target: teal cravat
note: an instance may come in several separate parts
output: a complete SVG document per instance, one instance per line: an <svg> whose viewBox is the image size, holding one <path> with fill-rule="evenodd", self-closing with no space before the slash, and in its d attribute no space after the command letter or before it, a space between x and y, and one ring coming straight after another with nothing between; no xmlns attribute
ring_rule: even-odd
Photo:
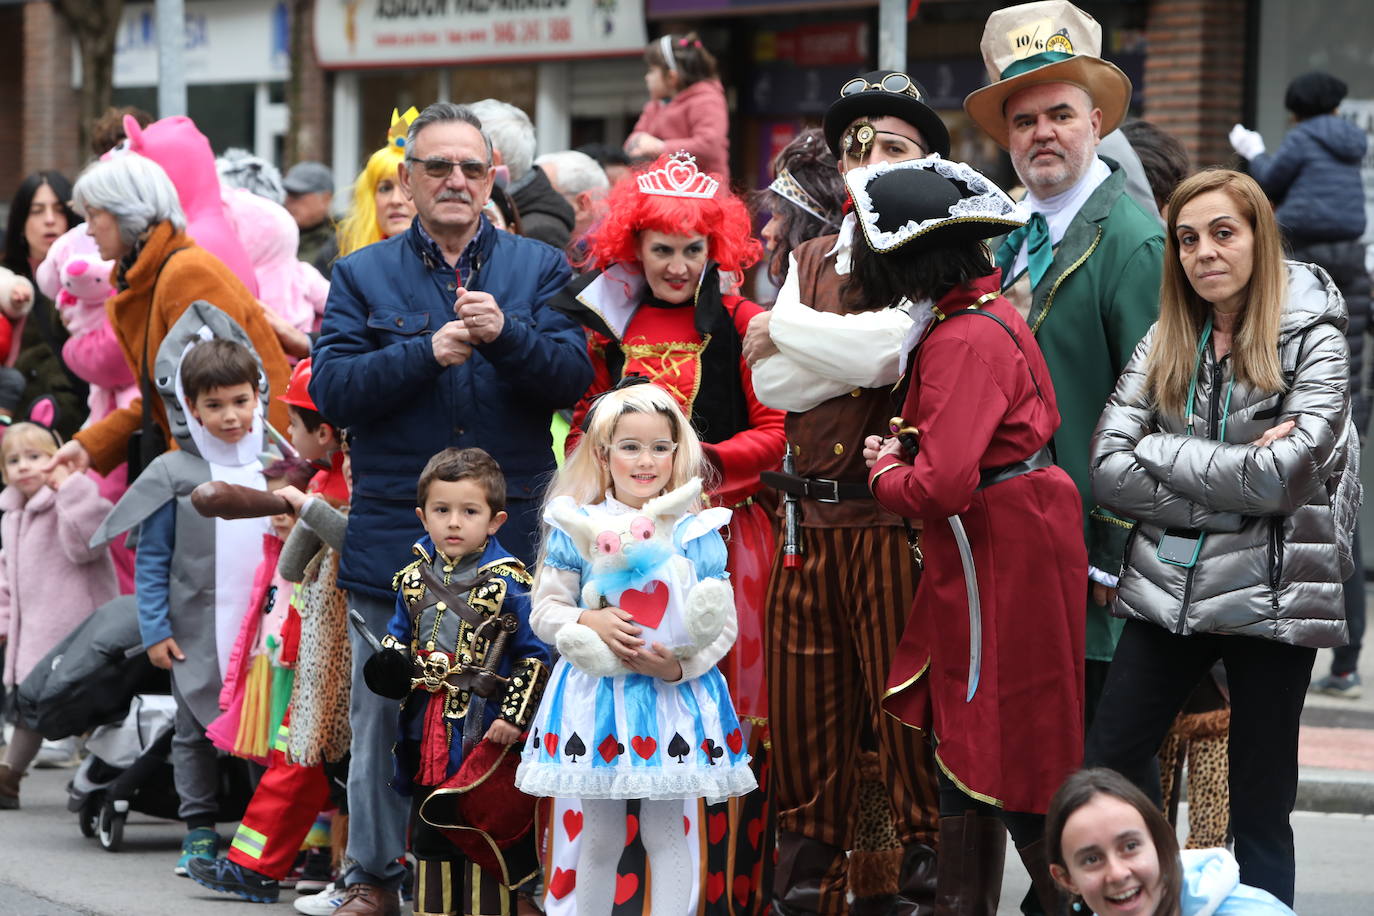
<svg viewBox="0 0 1374 916"><path fill-rule="evenodd" d="M1040 213L1033 213L1028 223L1009 234L997 253L997 263L1003 274L1003 284L1008 287L1013 279L1011 272L1022 243L1027 243L1027 267L1032 291L1038 286L1042 278L1050 269L1053 259L1053 247L1046 221Z"/></svg>

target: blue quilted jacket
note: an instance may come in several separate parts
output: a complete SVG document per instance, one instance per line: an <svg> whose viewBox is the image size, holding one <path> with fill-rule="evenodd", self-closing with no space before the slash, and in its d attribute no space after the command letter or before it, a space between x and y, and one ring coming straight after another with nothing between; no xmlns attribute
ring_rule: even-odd
<svg viewBox="0 0 1374 916"><path fill-rule="evenodd" d="M1321 115L1298 123L1286 136L1276 152L1259 154L1250 164L1251 173L1275 204L1278 221L1292 244L1358 239L1365 230L1364 192L1359 169L1368 145L1364 132L1348 120L1336 115Z"/></svg>
<svg viewBox="0 0 1374 916"><path fill-rule="evenodd" d="M339 577L340 586L390 600L392 574L410 561L411 545L424 533L414 513L417 477L429 458L446 447L482 447L498 461L506 475L510 518L500 535L509 550L525 562L532 562L540 496L555 467L550 431L553 411L576 404L593 378L582 328L546 303L569 282L571 272L562 253L545 244L487 228L478 235L471 268L463 278L433 254L414 225L407 232L364 248L336 262L320 335L314 349L310 394L323 416L352 432L351 461L354 489ZM505 313L504 331L460 366L442 367L433 358L431 336L454 315L455 286L490 292Z"/></svg>

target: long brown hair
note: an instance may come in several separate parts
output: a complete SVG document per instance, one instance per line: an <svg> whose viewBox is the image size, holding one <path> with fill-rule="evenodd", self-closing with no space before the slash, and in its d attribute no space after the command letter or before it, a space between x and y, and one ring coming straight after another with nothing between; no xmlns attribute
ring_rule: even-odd
<svg viewBox="0 0 1374 916"><path fill-rule="evenodd" d="M1045 820L1045 836L1047 857L1050 864L1068 870L1062 844L1062 836L1066 822L1074 813L1100 795L1108 795L1128 804L1140 813L1155 847L1159 864L1162 893L1158 906L1152 916L1180 916L1183 875L1178 843L1174 830L1160 811L1141 790L1116 771L1104 768L1091 768L1075 772L1063 783L1053 797Z"/></svg>
<svg viewBox="0 0 1374 916"><path fill-rule="evenodd" d="M1199 339L1212 306L1194 290L1182 267L1177 234L1178 213L1188 202L1203 194L1221 190L1233 198L1254 233L1252 273L1238 319L1231 354L1236 379L1265 392L1280 392L1284 386L1278 350L1278 332L1286 299L1287 279L1282 241L1273 209L1262 189L1252 178L1236 171L1214 168L1203 170L1181 182L1169 198L1159 317L1147 364L1147 386L1161 412L1182 416L1192 378Z"/></svg>

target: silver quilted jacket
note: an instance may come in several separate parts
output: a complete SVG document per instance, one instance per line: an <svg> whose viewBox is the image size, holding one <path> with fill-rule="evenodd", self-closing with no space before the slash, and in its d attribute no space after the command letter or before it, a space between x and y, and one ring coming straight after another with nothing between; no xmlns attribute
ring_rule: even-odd
<svg viewBox="0 0 1374 916"><path fill-rule="evenodd" d="M1114 614L1154 623L1179 634L1210 633L1241 634L1309 647L1335 647L1347 641L1332 504L1347 454L1345 431L1350 418L1345 306L1338 290L1321 268L1289 261L1288 297L1280 328L1281 365L1294 369L1284 393L1267 395L1237 381L1231 398L1224 442L1216 440L1231 365L1229 357L1216 362L1209 347L1200 369L1194 408L1194 436L1187 436L1185 418L1158 414L1145 391L1145 366L1155 329L1139 343L1101 417L1092 444L1091 475L1095 500L1118 514L1139 520L1128 543ZM1198 560L1190 569L1164 563L1156 554L1164 529L1193 529L1205 532ZM1297 427L1270 447L1249 446L1267 429L1291 418Z"/></svg>

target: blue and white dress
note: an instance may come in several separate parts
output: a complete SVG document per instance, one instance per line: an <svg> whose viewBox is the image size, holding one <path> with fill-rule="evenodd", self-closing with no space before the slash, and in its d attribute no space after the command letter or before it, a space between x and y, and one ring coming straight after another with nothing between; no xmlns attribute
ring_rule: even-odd
<svg viewBox="0 0 1374 916"><path fill-rule="evenodd" d="M724 679L715 665L735 640L733 620L717 640L682 661L684 677L672 683L638 673L602 678L582 672L563 657L556 663L535 717L516 777L516 786L529 795L585 799L721 799L745 794L756 787L739 722ZM643 616L635 616L647 646L657 641L672 649L689 644L681 613L688 592L701 578L726 578L727 551L718 529L729 521L728 510L708 510L700 515L686 514L673 525L672 549L650 571L651 581L635 585L651 593L666 585L667 598L662 617L653 627ZM574 622L584 607L580 595L589 576L588 563L578 552L571 538L546 515L551 528L531 621L537 636L553 644L561 627ZM619 515L636 511L608 496L601 505L578 507L585 515Z"/></svg>

